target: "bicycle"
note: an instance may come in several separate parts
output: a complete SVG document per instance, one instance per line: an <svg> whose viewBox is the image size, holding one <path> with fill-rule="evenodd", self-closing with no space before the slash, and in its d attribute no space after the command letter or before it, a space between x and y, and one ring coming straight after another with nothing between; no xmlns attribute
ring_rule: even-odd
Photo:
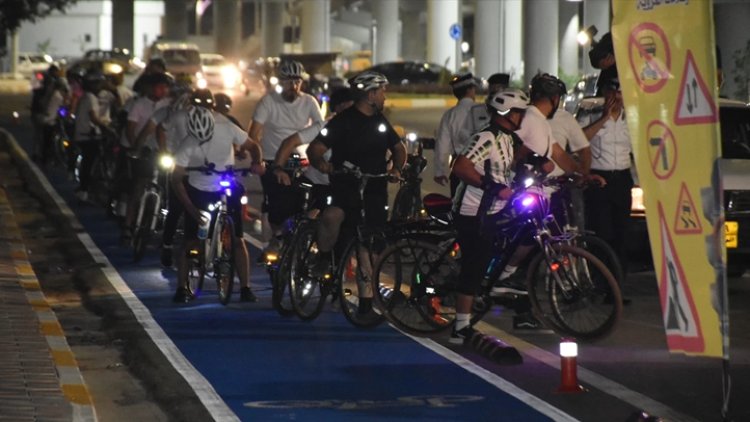
<svg viewBox="0 0 750 422"><path fill-rule="evenodd" d="M168 208L167 200L168 200L167 190L169 185L169 179L174 163L173 158L168 155L161 155L159 162L159 168L154 170L152 181L145 187L140 199L133 228L133 233L132 244L134 255L134 262L139 262L143 257L148 244L150 240L157 231L163 224ZM159 175L163 173L164 177L160 184Z"/></svg>
<svg viewBox="0 0 750 422"><path fill-rule="evenodd" d="M239 186L234 175L238 173L246 177L250 172L250 168L236 169L228 165L225 170L215 170L213 165L198 167L187 167L186 171L200 171L207 175L214 174L220 176L218 183L221 192L220 197L216 202L209 204L207 211L210 216L209 228L207 237L200 242L198 248L189 250L188 269L188 284L192 292L198 297L202 291L206 276L210 275L216 282L219 300L222 305L227 305L230 301L233 291L236 272L235 263L238 245L238 240L235 234L235 223L229 208L229 198L238 191ZM247 198L243 195L240 199L240 204L246 204Z"/></svg>
<svg viewBox="0 0 750 422"><path fill-rule="evenodd" d="M540 180L526 180L524 186L516 190L504 209L484 225L483 230L493 229L496 234L493 257L488 265L480 290L475 299L471 324L477 323L493 307L495 300L491 295L492 286L499 277L516 248L531 235L540 250L531 258L526 275L528 294L533 313L544 324L559 334L574 337L584 341L594 340L609 334L619 321L622 310L621 296L616 280L606 266L590 252L570 244L574 235L557 230L556 221L549 211L549 202L541 190ZM427 242L411 238L407 235L385 249L376 265L372 281L378 307L388 320L403 331L416 335L425 335L439 332L450 327L455 319L455 307L461 256L460 247L451 237L439 242ZM433 208L426 204L428 213L434 212Z"/></svg>
<svg viewBox="0 0 750 422"><path fill-rule="evenodd" d="M311 220L297 231L290 254L289 281L290 298L295 312L300 319L307 321L315 319L321 312L327 296L331 294L332 300L338 299L342 311L349 322L358 327L367 328L379 325L384 319L380 314L374 312L360 313L359 302L360 297L372 297L370 278L376 249L382 249L388 235L385 228L371 228L365 225L365 212L363 206L360 213L363 222L356 228L354 236L343 249L341 253L334 257L331 264L333 271L322 276L314 274L311 270L312 264L318 260L317 237L318 220ZM344 163L344 167L333 174L348 174L359 179L358 189L360 200L364 202L364 192L368 182L373 179L390 177L389 173L375 174L364 173L349 163Z"/></svg>
<svg viewBox="0 0 750 422"><path fill-rule="evenodd" d="M415 221L423 218L422 209L421 186L422 180L420 176L427 164L427 161L423 154L423 147L422 140L413 133L409 133L406 137L407 150L408 152L406 163L402 171L402 179L400 182L400 187L395 196L391 213L391 221Z"/></svg>

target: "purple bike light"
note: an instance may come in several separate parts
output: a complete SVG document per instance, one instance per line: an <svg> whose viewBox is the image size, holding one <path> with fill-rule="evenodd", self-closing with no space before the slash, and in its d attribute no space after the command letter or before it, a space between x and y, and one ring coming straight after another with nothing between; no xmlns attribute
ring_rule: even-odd
<svg viewBox="0 0 750 422"><path fill-rule="evenodd" d="M63 118L67 116L67 109L63 107L60 107L58 110L58 115Z"/></svg>
<svg viewBox="0 0 750 422"><path fill-rule="evenodd" d="M527 208L534 203L534 197L531 195L526 195L521 199L521 203L523 207Z"/></svg>
<svg viewBox="0 0 750 422"><path fill-rule="evenodd" d="M225 187L225 188L230 186L230 182L225 180L223 180L219 182L219 183L221 187Z"/></svg>

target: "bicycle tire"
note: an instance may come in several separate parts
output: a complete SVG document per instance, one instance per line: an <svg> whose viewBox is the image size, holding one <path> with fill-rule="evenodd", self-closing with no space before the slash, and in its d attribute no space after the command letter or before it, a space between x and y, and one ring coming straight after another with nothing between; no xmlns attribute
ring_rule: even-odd
<svg viewBox="0 0 750 422"><path fill-rule="evenodd" d="M202 250L205 246L205 242L201 242L203 243L198 249L194 255L192 254L187 258L188 262L188 285L195 296L201 296L206 275L206 267L205 263L202 259L203 255Z"/></svg>
<svg viewBox="0 0 750 422"><path fill-rule="evenodd" d="M291 316L295 313L290 294L290 281L289 268L291 264L292 248L295 243L299 231L285 238L280 250L278 268L270 274L272 286L272 307L283 317Z"/></svg>
<svg viewBox="0 0 750 422"><path fill-rule="evenodd" d="M621 318L622 308L621 294L615 278L603 263L591 253L581 248L564 244L548 245L548 252L541 251L531 260L527 273L527 285L529 298L535 315L539 320L560 335L573 337L581 341L594 341L609 335L615 328Z"/></svg>
<svg viewBox="0 0 750 422"><path fill-rule="evenodd" d="M295 314L304 321L310 321L316 318L322 311L329 288L326 284L331 282L311 275L311 265L317 257L316 231L314 227L306 227L300 231L291 251L291 260L289 270L289 292L291 301Z"/></svg>
<svg viewBox="0 0 750 422"><path fill-rule="evenodd" d="M388 321L404 332L414 335L422 336L441 332L452 326L455 320L455 287L458 280L460 266L452 247L453 243L449 238L440 243L425 242L411 239L401 239L384 250L377 263L372 283L376 293L375 297L379 307Z"/></svg>
<svg viewBox="0 0 750 422"><path fill-rule="evenodd" d="M372 274L373 260L372 248L364 246L355 238L347 246L337 266L336 281L338 288L338 297L341 310L347 320L353 325L360 328L372 328L381 324L385 319L381 312L375 311L376 305L372 288L373 284L370 280ZM373 308L368 311L361 311L360 306L360 298L370 296Z"/></svg>
<svg viewBox="0 0 750 422"><path fill-rule="evenodd" d="M142 205L142 215L139 222L134 230L132 242L134 251L133 260L135 262L140 262L144 255L153 230L151 228L153 220L155 217L153 210L157 207L157 198L153 195L146 195L144 202Z"/></svg>
<svg viewBox="0 0 750 422"><path fill-rule="evenodd" d="M214 275L217 285L219 300L222 305L226 305L230 302L235 282L235 276L236 272L235 263L237 244L236 237L234 231L234 223L230 215L221 215L218 222L219 224L213 229L218 232L217 254L214 259Z"/></svg>
<svg viewBox="0 0 750 422"><path fill-rule="evenodd" d="M610 271L617 281L620 287L625 280L624 270L618 256L612 247L603 239L593 234L583 234L578 236L574 240L574 245L583 249L591 253L603 263Z"/></svg>

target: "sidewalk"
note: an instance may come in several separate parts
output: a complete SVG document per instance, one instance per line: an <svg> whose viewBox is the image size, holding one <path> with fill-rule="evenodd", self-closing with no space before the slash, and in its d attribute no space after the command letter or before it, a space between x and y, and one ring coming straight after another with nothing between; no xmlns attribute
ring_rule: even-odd
<svg viewBox="0 0 750 422"><path fill-rule="evenodd" d="M0 73L0 94L23 94L31 92L31 85L29 80L24 78L22 79L18 79L14 78L11 74L4 73Z"/></svg>
<svg viewBox="0 0 750 422"><path fill-rule="evenodd" d="M55 314L46 300L36 276L30 264L23 240L7 195L8 174L0 171L0 269L0 362L0 420L27 421L97 421L91 397L82 377L77 363ZM7 167L9 157L3 152L0 156L0 169Z"/></svg>

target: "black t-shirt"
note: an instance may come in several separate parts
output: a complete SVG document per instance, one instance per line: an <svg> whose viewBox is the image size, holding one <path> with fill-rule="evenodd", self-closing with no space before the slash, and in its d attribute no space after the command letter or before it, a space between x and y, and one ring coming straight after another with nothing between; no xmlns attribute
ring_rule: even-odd
<svg viewBox="0 0 750 422"><path fill-rule="evenodd" d="M386 172L386 152L400 142L400 138L386 118L380 113L372 116L368 116L362 113L355 107L350 107L333 118L315 139L331 150L331 162L335 169L340 169L344 162L349 162L360 168L363 173L379 174ZM332 189L356 189L357 184L352 177L333 175L330 178ZM386 179L376 179L369 182L366 191L370 193L382 192L386 190L387 183Z"/></svg>

